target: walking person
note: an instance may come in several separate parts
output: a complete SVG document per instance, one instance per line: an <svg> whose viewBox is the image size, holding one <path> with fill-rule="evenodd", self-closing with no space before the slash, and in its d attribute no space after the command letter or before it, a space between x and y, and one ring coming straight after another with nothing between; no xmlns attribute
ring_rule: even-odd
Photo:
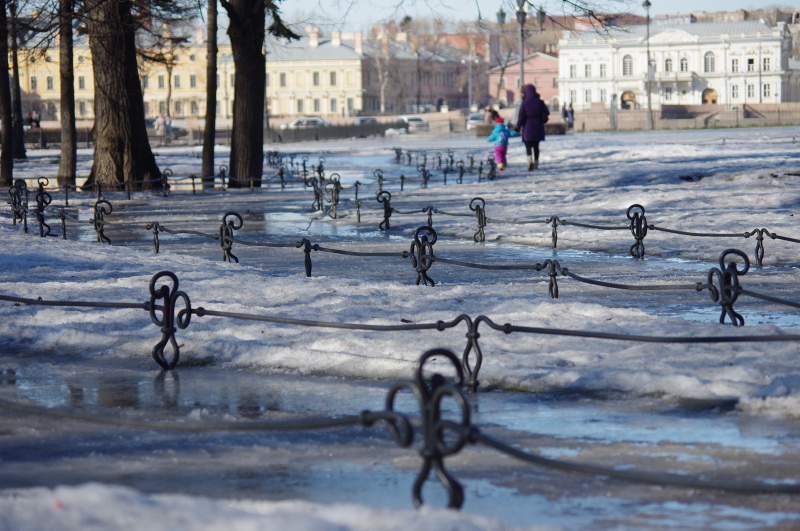
<svg viewBox="0 0 800 531"><path fill-rule="evenodd" d="M154 125L154 129L160 139L161 145L166 145L166 125L164 116L160 115L155 121Z"/></svg>
<svg viewBox="0 0 800 531"><path fill-rule="evenodd" d="M503 119L498 117L495 121L495 126L487 141L494 142L495 160L497 164L497 168L502 171L507 167L507 162L506 158L508 143L510 137L520 136L518 132L511 131L507 128Z"/></svg>
<svg viewBox="0 0 800 531"><path fill-rule="evenodd" d="M545 140L545 125L549 118L550 111L541 99L533 85L528 83L523 89L523 98L520 106L518 120L515 130L521 133L522 139L525 145L529 172L538 169L540 151L539 144Z"/></svg>

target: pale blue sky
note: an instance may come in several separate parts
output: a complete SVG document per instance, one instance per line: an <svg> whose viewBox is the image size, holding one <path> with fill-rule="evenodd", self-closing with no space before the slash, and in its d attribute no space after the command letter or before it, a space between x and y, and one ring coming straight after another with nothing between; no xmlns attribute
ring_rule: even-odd
<svg viewBox="0 0 800 531"><path fill-rule="evenodd" d="M339 29L368 29L369 25L387 19L400 20L406 13L416 18L426 18L436 14L448 20L476 20L479 10L482 16L489 21L495 21L498 8L503 5L505 11L511 13L516 0L305 0L300 2L284 2L281 7L289 22L307 22ZM769 6L780 5L800 9L800 0L651 0L651 15L686 13L697 11L730 11L738 9L751 10ZM535 7L543 6L545 11L554 15L565 14L562 0L532 0ZM618 0L591 0L599 6L598 12L620 11L626 4ZM631 12L644 16L645 10L641 6L642 1L627 2Z"/></svg>

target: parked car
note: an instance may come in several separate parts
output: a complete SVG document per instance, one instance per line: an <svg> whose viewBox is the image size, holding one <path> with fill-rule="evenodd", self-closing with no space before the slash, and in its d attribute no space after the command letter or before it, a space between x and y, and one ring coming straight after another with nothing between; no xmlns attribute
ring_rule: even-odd
<svg viewBox="0 0 800 531"><path fill-rule="evenodd" d="M359 117L354 120L353 125L357 126L364 125L373 125L378 123L377 119L373 117Z"/></svg>
<svg viewBox="0 0 800 531"><path fill-rule="evenodd" d="M409 133L416 132L427 132L429 129L429 125L427 121L418 116L401 116L398 120L398 125L407 129Z"/></svg>
<svg viewBox="0 0 800 531"><path fill-rule="evenodd" d="M476 129L477 126L484 124L484 117L483 113L471 113L468 117L466 123L466 130L468 131Z"/></svg>
<svg viewBox="0 0 800 531"><path fill-rule="evenodd" d="M281 124L280 129L306 129L332 126L329 122L319 117L300 117L287 124Z"/></svg>

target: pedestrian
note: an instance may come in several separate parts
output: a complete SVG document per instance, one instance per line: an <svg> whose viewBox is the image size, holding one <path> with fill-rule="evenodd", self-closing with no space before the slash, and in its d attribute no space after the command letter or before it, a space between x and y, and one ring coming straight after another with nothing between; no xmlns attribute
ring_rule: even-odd
<svg viewBox="0 0 800 531"><path fill-rule="evenodd" d="M485 107L484 120L486 124L495 124L497 119L499 117L499 113L494 109L490 106Z"/></svg>
<svg viewBox="0 0 800 531"><path fill-rule="evenodd" d="M168 115L164 118L165 122L165 129L166 143L169 143L171 141L172 131L172 121L171 117Z"/></svg>
<svg viewBox="0 0 800 531"><path fill-rule="evenodd" d="M161 141L161 144L166 145L166 125L164 116L160 115L155 121L154 125L154 129Z"/></svg>
<svg viewBox="0 0 800 531"><path fill-rule="evenodd" d="M495 126L487 141L494 142L495 146L494 150L496 163L499 170L504 170L507 166L506 154L510 137L520 136L519 133L512 131L507 128L503 119L499 117L495 121Z"/></svg>
<svg viewBox="0 0 800 531"><path fill-rule="evenodd" d="M529 171L537 170L540 152L539 143L545 140L545 125L549 118L550 111L540 98L533 84L528 84L523 87L523 94L519 112L517 124L515 130L521 134L526 150Z"/></svg>
<svg viewBox="0 0 800 531"><path fill-rule="evenodd" d="M34 110L32 113L31 118L31 124L32 128L40 128L40 117L38 112Z"/></svg>
<svg viewBox="0 0 800 531"><path fill-rule="evenodd" d="M570 102L567 109L567 119L566 121L568 125L569 130L573 129L574 125L574 112L572 104L572 102Z"/></svg>

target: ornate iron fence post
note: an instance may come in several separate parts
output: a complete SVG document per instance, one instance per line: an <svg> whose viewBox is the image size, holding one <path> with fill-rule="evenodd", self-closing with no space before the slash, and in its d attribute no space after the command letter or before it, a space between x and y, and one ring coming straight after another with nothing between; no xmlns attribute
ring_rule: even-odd
<svg viewBox="0 0 800 531"><path fill-rule="evenodd" d="M324 181L325 177L324 168L325 157L320 156L322 157L319 157L319 163L316 169L320 182Z"/></svg>
<svg viewBox="0 0 800 531"><path fill-rule="evenodd" d="M483 166L483 161L480 161L478 172L478 181L479 183L482 182Z"/></svg>
<svg viewBox="0 0 800 531"><path fill-rule="evenodd" d="M558 216L551 216L545 223L552 227L551 234L551 245L553 249L557 249L558 237L558 228L559 223L563 223Z"/></svg>
<svg viewBox="0 0 800 531"><path fill-rule="evenodd" d="M362 202L356 198L355 202L357 215L357 223L361 224L361 208Z"/></svg>
<svg viewBox="0 0 800 531"><path fill-rule="evenodd" d="M59 210L59 215L58 215L61 222L62 235L62 239L65 240L67 239L66 230L66 215L65 208L64 210L63 208Z"/></svg>
<svg viewBox="0 0 800 531"><path fill-rule="evenodd" d="M443 185L447 186L447 177L450 170L451 169L447 166L443 169L442 174L443 172Z"/></svg>
<svg viewBox="0 0 800 531"><path fill-rule="evenodd" d="M376 199L378 202L383 204L384 213L384 217L383 221L379 225L379 230L386 230L390 229L390 218L393 210L391 206L391 193L387 191L383 191L376 194Z"/></svg>
<svg viewBox="0 0 800 531"><path fill-rule="evenodd" d="M402 150L402 148L393 148L395 153L395 161L397 164L401 164Z"/></svg>
<svg viewBox="0 0 800 531"><path fill-rule="evenodd" d="M754 255L756 260L756 265L760 267L763 266L764 251L765 251L763 242L764 240L764 235L768 235L771 239L776 240L777 234L772 233L767 229L765 228L757 229L743 235L746 239L754 235L756 236L756 243Z"/></svg>
<svg viewBox="0 0 800 531"><path fill-rule="evenodd" d="M159 234L161 227L158 221L149 223L145 226L146 230L151 230L153 234L153 245L154 253L158 254L160 249Z"/></svg>
<svg viewBox="0 0 800 531"><path fill-rule="evenodd" d="M237 213L232 211L224 214L222 218L219 235L220 246L223 252L223 261L238 263L238 258L231 252L234 236L234 230L238 230L242 228L243 224L243 218Z"/></svg>
<svg viewBox="0 0 800 531"><path fill-rule="evenodd" d="M399 177L400 183L400 190L401 192L404 191L404 183L406 178L402 173Z"/></svg>
<svg viewBox="0 0 800 531"><path fill-rule="evenodd" d="M410 252L411 265L415 268L417 275L415 284L418 285L422 282L425 285L435 286L434 281L428 276L427 272L432 265L434 256L433 247L437 240L437 235L434 229L428 225L417 228L414 234L414 240L411 245Z"/></svg>
<svg viewBox="0 0 800 531"><path fill-rule="evenodd" d="M163 197L167 197L170 192L170 185L168 182L168 178L173 176L172 170L168 168L163 170L161 177L161 184L162 190L161 190Z"/></svg>
<svg viewBox="0 0 800 531"><path fill-rule="evenodd" d="M313 246L309 240L304 238L294 245L298 248L302 247L304 254L304 266L305 272L307 277L311 277L312 269L311 251L313 250Z"/></svg>
<svg viewBox="0 0 800 531"><path fill-rule="evenodd" d="M427 225L431 227L433 226L432 219L433 214L435 211L435 207L434 209L433 205L429 205L421 209L423 213L427 214Z"/></svg>
<svg viewBox="0 0 800 531"><path fill-rule="evenodd" d="M645 257L645 247L643 241L647 234L648 228L644 207L638 204L634 204L628 208L626 215L630 221L630 230L636 242L630 247L630 256L641 259Z"/></svg>
<svg viewBox="0 0 800 531"><path fill-rule="evenodd" d="M739 295L739 275L744 275L748 272L750 263L746 253L735 249L729 249L722 252L719 260L720 268L713 268L709 270L707 287L712 301L720 303L721 311L719 322L724 325L726 315L730 317L733 326L744 326L746 320L734 310L733 306ZM725 260L731 254L739 257L744 261L743 269L739 271L737 262L732 260L725 265ZM715 277L718 283L718 287L714 285Z"/></svg>
<svg viewBox="0 0 800 531"><path fill-rule="evenodd" d="M492 182L496 177L497 173L495 160L493 155L489 155L487 159L487 163L489 166L487 173L487 179Z"/></svg>
<svg viewBox="0 0 800 531"><path fill-rule="evenodd" d="M107 176L103 173L99 173L95 179L94 185L96 192L96 201L103 199L102 190L102 186L107 180Z"/></svg>
<svg viewBox="0 0 800 531"><path fill-rule="evenodd" d="M474 170L474 154L470 153L467 156L469 160L469 165L468 172L473 174Z"/></svg>
<svg viewBox="0 0 800 531"><path fill-rule="evenodd" d="M219 175L221 183L221 187L223 191L226 190L226 178L229 167L225 165L221 165L219 168Z"/></svg>
<svg viewBox="0 0 800 531"><path fill-rule="evenodd" d="M463 184L463 179L465 172L465 164L463 160L460 160L457 164L459 174L458 181L459 184Z"/></svg>
<svg viewBox="0 0 800 531"><path fill-rule="evenodd" d="M383 189L383 173L381 169L376 169L372 172L376 180L377 184L377 193L380 193Z"/></svg>
<svg viewBox="0 0 800 531"><path fill-rule="evenodd" d="M341 190L340 177L338 173L332 173L324 188L329 192L330 196L329 203L331 206L326 214L335 220L337 217L337 208L339 201L339 195Z"/></svg>
<svg viewBox="0 0 800 531"><path fill-rule="evenodd" d="M396 397L402 391L409 391L417 398L420 408L423 445L419 453L423 460L422 467L413 485L413 496L415 507L423 506L422 489L432 470L448 493L448 507L456 509L462 506L464 499L463 486L445 469L444 459L459 452L469 442L472 431L469 404L461 389L464 382L464 375L458 359L451 351L443 349L435 349L425 352L418 362L413 381L398 383L390 389L386 401L386 410L393 413ZM445 377L437 372L426 378L423 373L425 364L435 359L449 361L455 372L455 383L449 383ZM442 404L445 400L454 401L460 414L458 421L450 421L443 418L442 411ZM402 446L409 446L413 441L413 433L399 433L394 423L389 423L388 427L394 439Z"/></svg>
<svg viewBox="0 0 800 531"><path fill-rule="evenodd" d="M51 204L52 198L50 194L44 191L44 186L48 184L50 180L45 177L40 177L38 180L38 191L36 197L36 208L35 213L39 227L40 237L44 237L50 234L51 228L45 221L44 212L46 207Z"/></svg>
<svg viewBox="0 0 800 531"><path fill-rule="evenodd" d="M17 179L8 191L11 199L12 215L12 225L16 225L18 220L23 222L23 231L27 234L27 213L28 209L27 198L27 183L21 179Z"/></svg>
<svg viewBox="0 0 800 531"><path fill-rule="evenodd" d="M323 211L323 194L319 184L316 178L312 177L305 182L305 186L313 189L314 195L314 200L312 203L312 208L316 211Z"/></svg>
<svg viewBox="0 0 800 531"><path fill-rule="evenodd" d="M97 236L97 242L101 244L105 242L111 245L111 241L104 233L105 219L105 215L111 214L113 212L113 208L110 202L104 199L99 199L94 206L94 211L93 226Z"/></svg>
<svg viewBox="0 0 800 531"><path fill-rule="evenodd" d="M178 290L179 282L177 277L174 273L167 271L162 271L152 277L149 288L150 293L149 312L152 322L161 328L162 338L152 350L152 357L164 371L174 369L179 359L180 349L175 338L177 328L186 329L190 323L192 311L189 297L183 292ZM164 355L164 349L168 342L172 346L172 359L168 363ZM184 308L180 310L176 317L175 310L178 299L183 299ZM157 288L157 283L164 278L171 280L171 286L164 284ZM163 300L163 306L157 305L158 300ZM160 317L156 314L160 312Z"/></svg>
<svg viewBox="0 0 800 531"><path fill-rule="evenodd" d="M479 197L475 197L469 202L469 207L476 215L477 225L478 231L473 236L473 240L476 242L485 242L485 236L484 229L487 223L487 220L485 212L485 200Z"/></svg>
<svg viewBox="0 0 800 531"><path fill-rule="evenodd" d="M411 151L407 151L406 153L407 161L407 165L411 165L412 163L412 158L413 154Z"/></svg>
<svg viewBox="0 0 800 531"><path fill-rule="evenodd" d="M189 177L191 181L192 187L192 195L196 195L196 182L195 184L196 175L192 174L188 176Z"/></svg>

